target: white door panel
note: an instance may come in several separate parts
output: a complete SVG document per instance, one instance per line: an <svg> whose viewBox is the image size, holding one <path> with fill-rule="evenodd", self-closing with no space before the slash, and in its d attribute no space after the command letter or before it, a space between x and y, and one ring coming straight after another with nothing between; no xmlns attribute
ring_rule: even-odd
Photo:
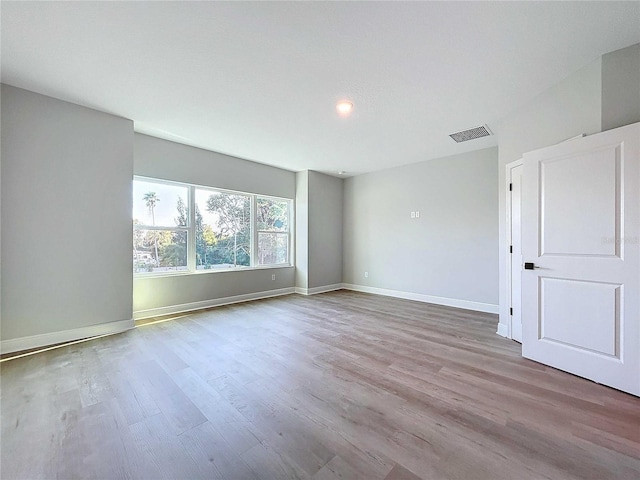
<svg viewBox="0 0 640 480"><path fill-rule="evenodd" d="M541 217L541 255L591 255L610 256L615 255L616 224L619 220L619 200L620 192L616 190L619 173L617 169L620 157L617 148L609 147L603 150L595 152L573 154L563 157L540 161Z"/></svg>
<svg viewBox="0 0 640 480"><path fill-rule="evenodd" d="M540 292L541 304L539 336L541 340L555 342L614 357L619 357L619 338L617 334L619 330L619 299L621 286L613 284L540 277Z"/></svg>
<svg viewBox="0 0 640 480"><path fill-rule="evenodd" d="M640 124L635 124L525 154L522 191L523 261L535 263L535 269L522 271L522 302L523 356L634 394L640 395Z"/></svg>

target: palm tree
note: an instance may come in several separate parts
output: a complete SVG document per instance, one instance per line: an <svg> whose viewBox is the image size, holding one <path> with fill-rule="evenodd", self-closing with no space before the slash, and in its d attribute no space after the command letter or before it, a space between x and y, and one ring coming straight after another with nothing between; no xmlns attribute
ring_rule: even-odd
<svg viewBox="0 0 640 480"><path fill-rule="evenodd" d="M155 226L155 218L154 209L156 205L160 200L157 196L155 192L147 192L143 197L145 204L152 216L152 225ZM156 264L159 265L158 248L157 239L157 235L154 234L154 240L155 254Z"/></svg>

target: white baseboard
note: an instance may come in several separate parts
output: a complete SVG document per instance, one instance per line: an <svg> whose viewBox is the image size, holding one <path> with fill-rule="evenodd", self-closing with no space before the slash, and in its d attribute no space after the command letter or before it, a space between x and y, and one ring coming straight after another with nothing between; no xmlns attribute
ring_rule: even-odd
<svg viewBox="0 0 640 480"><path fill-rule="evenodd" d="M510 338L508 336L508 326L502 323L499 323L498 326L496 334L506 338Z"/></svg>
<svg viewBox="0 0 640 480"><path fill-rule="evenodd" d="M344 284L340 283L338 284L326 285L307 289L307 288L295 287L295 293L303 295L311 295L323 293L342 289Z"/></svg>
<svg viewBox="0 0 640 480"><path fill-rule="evenodd" d="M295 289L291 287L284 288L252 293L201 301L156 308L136 311L133 314L134 319L137 320L159 316L176 314L213 307L273 297L295 293Z"/></svg>
<svg viewBox="0 0 640 480"><path fill-rule="evenodd" d="M499 314L499 306L497 305L471 301L413 293L352 284L342 283L343 289L375 294L411 300L453 307L458 308L495 314Z"/></svg>
<svg viewBox="0 0 640 480"><path fill-rule="evenodd" d="M118 321L94 325L61 331L35 335L0 341L0 351L3 354L26 350L62 343L93 337L119 333L134 328L134 323L133 319Z"/></svg>

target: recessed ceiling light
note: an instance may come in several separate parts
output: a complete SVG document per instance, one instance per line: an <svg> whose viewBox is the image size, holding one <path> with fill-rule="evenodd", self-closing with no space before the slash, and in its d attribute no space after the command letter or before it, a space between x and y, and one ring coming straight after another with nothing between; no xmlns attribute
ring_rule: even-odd
<svg viewBox="0 0 640 480"><path fill-rule="evenodd" d="M353 103L348 101L342 101L338 103L337 102L336 108L338 112L342 115L346 115L350 114L353 109Z"/></svg>
<svg viewBox="0 0 640 480"><path fill-rule="evenodd" d="M342 175L346 174L346 171L341 171L343 170L337 172L339 173L337 174Z"/></svg>

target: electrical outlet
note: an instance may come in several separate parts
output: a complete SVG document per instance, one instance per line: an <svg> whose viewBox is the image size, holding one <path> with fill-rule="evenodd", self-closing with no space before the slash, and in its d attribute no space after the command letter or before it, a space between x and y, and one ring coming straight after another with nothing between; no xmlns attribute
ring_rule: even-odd
<svg viewBox="0 0 640 480"><path fill-rule="evenodd" d="M413 211L410 213L410 217L412 218L416 218L416 213L417 212Z"/></svg>
<svg viewBox="0 0 640 480"><path fill-rule="evenodd" d="M271 281L276 280L276 274L272 274L271 279L273 280Z"/></svg>
<svg viewBox="0 0 640 480"><path fill-rule="evenodd" d="M364 277L367 278L368 278L369 274L369 273L365 271L364 273Z"/></svg>
<svg viewBox="0 0 640 480"><path fill-rule="evenodd" d="M419 218L420 217L420 213L421 212L417 211L415 213L415 218Z"/></svg>

